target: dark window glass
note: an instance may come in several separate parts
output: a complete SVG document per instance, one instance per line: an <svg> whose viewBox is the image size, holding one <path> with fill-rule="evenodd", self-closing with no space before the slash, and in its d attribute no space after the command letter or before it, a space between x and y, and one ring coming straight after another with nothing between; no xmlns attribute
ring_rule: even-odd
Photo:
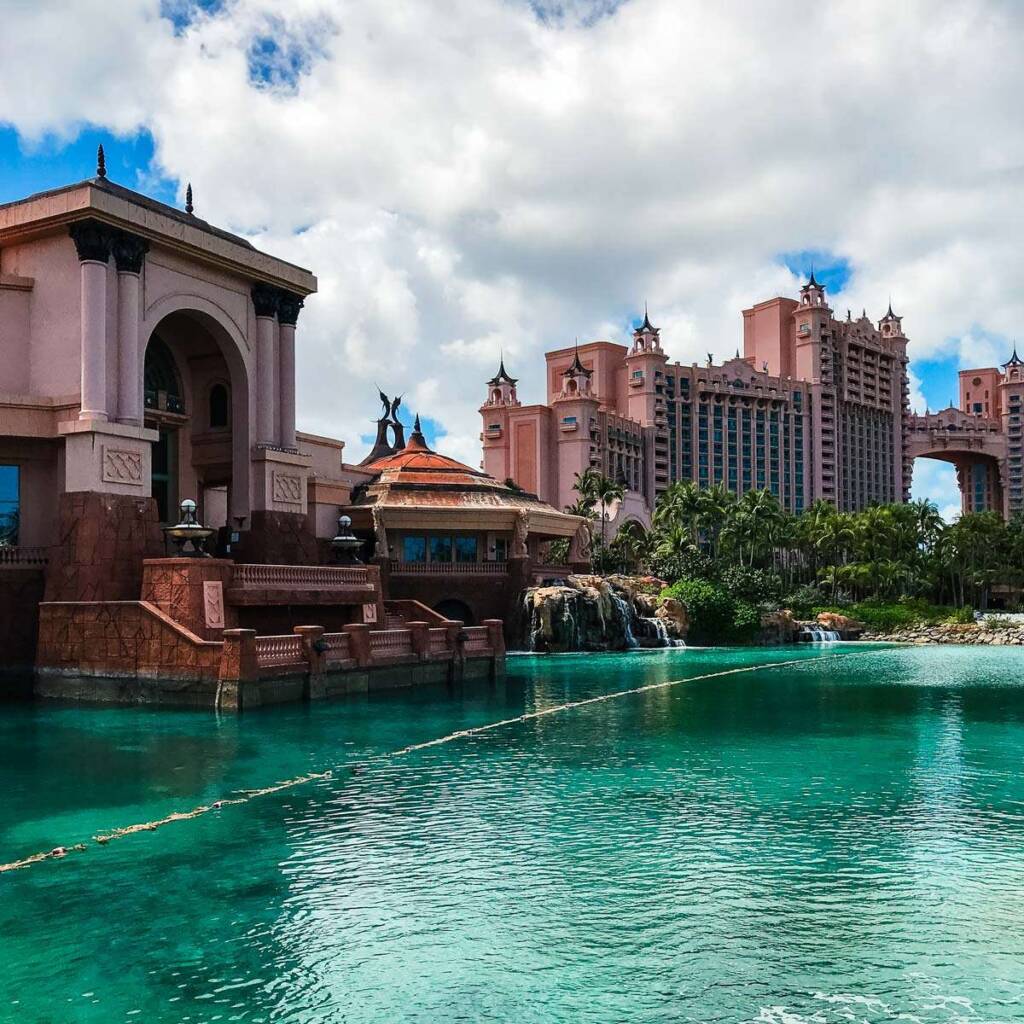
<svg viewBox="0 0 1024 1024"><path fill-rule="evenodd" d="M477 539L474 535L469 537L455 537L455 549L456 561L461 562L477 562Z"/></svg>
<svg viewBox="0 0 1024 1024"><path fill-rule="evenodd" d="M225 428L229 425L229 403L228 390L224 384L216 384L210 389L209 400L209 425L212 429Z"/></svg>
<svg viewBox="0 0 1024 1024"><path fill-rule="evenodd" d="M430 561L443 563L452 561L453 548L451 536L434 536L429 539L430 553Z"/></svg>
<svg viewBox="0 0 1024 1024"><path fill-rule="evenodd" d="M426 558L426 542L424 537L420 536L406 536L403 540L403 560L406 562L425 562Z"/></svg>
<svg viewBox="0 0 1024 1024"><path fill-rule="evenodd" d="M0 546L13 546L18 544L18 539L20 512L20 468L15 465L0 465Z"/></svg>

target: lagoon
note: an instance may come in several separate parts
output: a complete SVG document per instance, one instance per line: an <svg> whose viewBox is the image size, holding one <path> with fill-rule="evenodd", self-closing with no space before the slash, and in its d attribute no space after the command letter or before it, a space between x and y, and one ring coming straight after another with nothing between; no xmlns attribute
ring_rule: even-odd
<svg viewBox="0 0 1024 1024"><path fill-rule="evenodd" d="M190 711L21 704L0 705L0 861L86 841L87 850L0 875L0 1021L559 1022L670 1021L1000 1021L1024 1018L1024 656L1013 650L841 644L795 649L673 650L615 655L510 658L505 682L382 694L372 698L222 717ZM295 777L331 771L322 778L99 846L91 836ZM579 705L522 721L522 714Z"/></svg>

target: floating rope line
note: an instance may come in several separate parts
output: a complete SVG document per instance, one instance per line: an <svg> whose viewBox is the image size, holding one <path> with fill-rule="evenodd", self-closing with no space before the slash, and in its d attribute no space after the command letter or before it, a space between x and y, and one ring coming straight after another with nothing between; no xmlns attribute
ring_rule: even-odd
<svg viewBox="0 0 1024 1024"><path fill-rule="evenodd" d="M632 695L650 692L699 681L824 661L847 655L834 654L811 659L801 658L741 667L650 684L565 703L479 726L460 730L438 738L410 745L367 759L371 761L389 759L513 725ZM249 802L256 799L315 781L328 779L333 776L333 770L307 774L259 789L237 791L240 795L220 799L184 812L174 812L160 819L111 829L92 836L93 843L104 846L111 842L136 833L152 831L171 823L195 819L212 811ZM0 874L24 868L50 859L62 859L69 854L87 851L90 844L83 842L70 846L59 846L49 851L39 852L16 861L0 865Z"/></svg>

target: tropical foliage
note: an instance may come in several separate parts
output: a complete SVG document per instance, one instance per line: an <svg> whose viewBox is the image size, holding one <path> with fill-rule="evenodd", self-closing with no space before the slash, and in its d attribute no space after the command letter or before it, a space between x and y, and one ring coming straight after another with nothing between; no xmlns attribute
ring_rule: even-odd
<svg viewBox="0 0 1024 1024"><path fill-rule="evenodd" d="M702 489L687 480L670 485L656 504L651 531L600 545L607 562L622 571L650 572L673 583L679 580L716 581L735 599L762 606L787 604L807 610L815 606L848 606L855 603L898 604L919 609L940 606L986 609L995 596L1017 592L1024 581L1024 516L1018 515L1008 523L992 512L966 514L950 525L943 521L936 506L928 501L872 506L860 512L839 512L828 502L818 501L798 516L787 513L768 489L748 492L739 497L721 486Z"/></svg>

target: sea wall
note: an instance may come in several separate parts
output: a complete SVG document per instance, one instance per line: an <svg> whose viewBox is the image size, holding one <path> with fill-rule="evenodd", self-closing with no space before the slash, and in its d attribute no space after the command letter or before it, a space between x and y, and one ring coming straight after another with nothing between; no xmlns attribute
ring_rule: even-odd
<svg viewBox="0 0 1024 1024"><path fill-rule="evenodd" d="M1001 629L983 624L951 624L913 626L884 633L867 630L861 635L863 640L921 644L943 644L1005 646L1024 646L1024 624L1015 624Z"/></svg>

